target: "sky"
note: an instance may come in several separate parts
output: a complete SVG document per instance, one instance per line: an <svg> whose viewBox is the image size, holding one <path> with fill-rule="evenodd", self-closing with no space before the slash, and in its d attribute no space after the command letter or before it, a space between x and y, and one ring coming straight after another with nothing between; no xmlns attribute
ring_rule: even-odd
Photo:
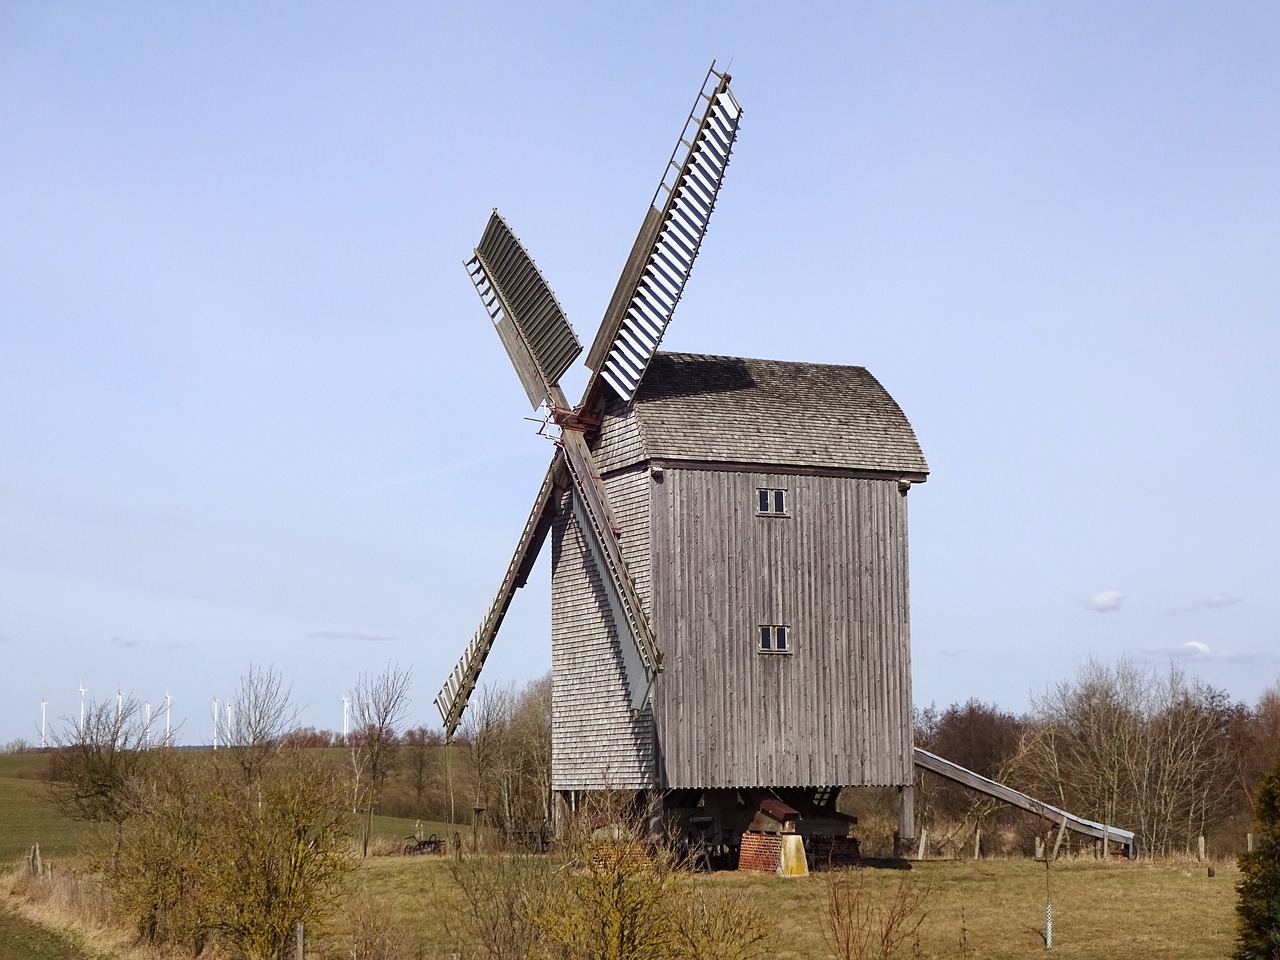
<svg viewBox="0 0 1280 960"><path fill-rule="evenodd" d="M916 705L982 700L1019 712L1090 659L1177 663L1246 703L1280 680L1280 484L1280 321L1280 7L1273 3L540 4L8 2L0 6L0 741L39 741L42 698L51 732L79 712L79 695L171 703L183 743L209 742L213 697L228 698L251 663L276 668L290 686L303 723L340 730L344 692L390 663L413 670L412 724L439 725L431 702L495 592L551 452L462 267L496 206L537 260L584 343L589 343L710 61L729 70L745 116L714 217L663 349L867 366L899 402L915 428L933 473L910 494L913 676ZM520 684L549 670L549 555L505 621L483 679ZM572 398L586 381L581 365L564 382Z"/></svg>

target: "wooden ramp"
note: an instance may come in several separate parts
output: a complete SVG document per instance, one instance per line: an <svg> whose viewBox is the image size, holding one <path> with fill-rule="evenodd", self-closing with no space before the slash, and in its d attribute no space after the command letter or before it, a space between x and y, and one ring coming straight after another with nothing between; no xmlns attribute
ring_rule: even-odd
<svg viewBox="0 0 1280 960"><path fill-rule="evenodd" d="M1104 841L1104 850L1111 844L1124 848L1129 859L1136 859L1135 836L1132 832L1078 817L976 773L932 753L917 747L914 751L915 766L939 775L970 789L975 790L1030 812L1059 825L1061 830L1067 830Z"/></svg>

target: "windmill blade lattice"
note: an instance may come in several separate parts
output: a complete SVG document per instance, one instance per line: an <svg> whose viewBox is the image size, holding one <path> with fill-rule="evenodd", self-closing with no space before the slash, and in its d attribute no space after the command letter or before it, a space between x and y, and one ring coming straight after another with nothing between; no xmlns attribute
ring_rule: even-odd
<svg viewBox="0 0 1280 960"><path fill-rule="evenodd" d="M552 388L582 349L558 301L532 259L496 209L492 214L472 259L465 265L534 408L550 398Z"/></svg>
<svg viewBox="0 0 1280 960"><path fill-rule="evenodd" d="M587 365L625 400L631 400L660 343L684 289L707 228L735 140L742 111L729 88L730 75L717 73L712 65L653 200L637 242L587 359ZM637 253L647 258L639 263Z"/></svg>
<svg viewBox="0 0 1280 960"><path fill-rule="evenodd" d="M447 739L451 739L461 721L462 716L516 589L524 585L552 523L555 505L556 476L560 473L563 455L558 452L544 478L501 585L484 619L434 702L441 716Z"/></svg>

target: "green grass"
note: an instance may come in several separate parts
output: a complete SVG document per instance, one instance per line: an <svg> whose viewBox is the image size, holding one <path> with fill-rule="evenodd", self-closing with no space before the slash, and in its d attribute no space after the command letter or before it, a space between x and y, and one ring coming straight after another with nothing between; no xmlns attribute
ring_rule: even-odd
<svg viewBox="0 0 1280 960"><path fill-rule="evenodd" d="M400 853L408 838L414 836L417 822L414 818L403 818L375 815L373 819L372 831L371 850L377 853ZM442 840L448 841L455 831L461 831L462 837L469 837L469 827L433 821L422 821L422 835L424 839L433 835Z"/></svg>
<svg viewBox="0 0 1280 960"><path fill-rule="evenodd" d="M34 843L39 843L44 858L66 857L76 853L90 830L86 825L71 820L59 813L50 800L47 782L39 778L47 766L48 754L0 754L0 865L19 860Z"/></svg>
<svg viewBox="0 0 1280 960"><path fill-rule="evenodd" d="M49 753L30 752L15 754L0 754L0 779L38 779L43 777L48 767L50 757Z"/></svg>
<svg viewBox="0 0 1280 960"><path fill-rule="evenodd" d="M22 918L0 905L0 960L89 960L90 956L59 935Z"/></svg>

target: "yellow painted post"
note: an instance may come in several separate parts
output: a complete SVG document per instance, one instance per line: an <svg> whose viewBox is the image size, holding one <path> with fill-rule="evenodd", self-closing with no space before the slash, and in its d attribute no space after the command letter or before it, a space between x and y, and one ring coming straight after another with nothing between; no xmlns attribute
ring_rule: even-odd
<svg viewBox="0 0 1280 960"><path fill-rule="evenodd" d="M779 836L781 841L778 871L778 875L794 877L807 876L809 872L802 837L797 834L783 834Z"/></svg>

